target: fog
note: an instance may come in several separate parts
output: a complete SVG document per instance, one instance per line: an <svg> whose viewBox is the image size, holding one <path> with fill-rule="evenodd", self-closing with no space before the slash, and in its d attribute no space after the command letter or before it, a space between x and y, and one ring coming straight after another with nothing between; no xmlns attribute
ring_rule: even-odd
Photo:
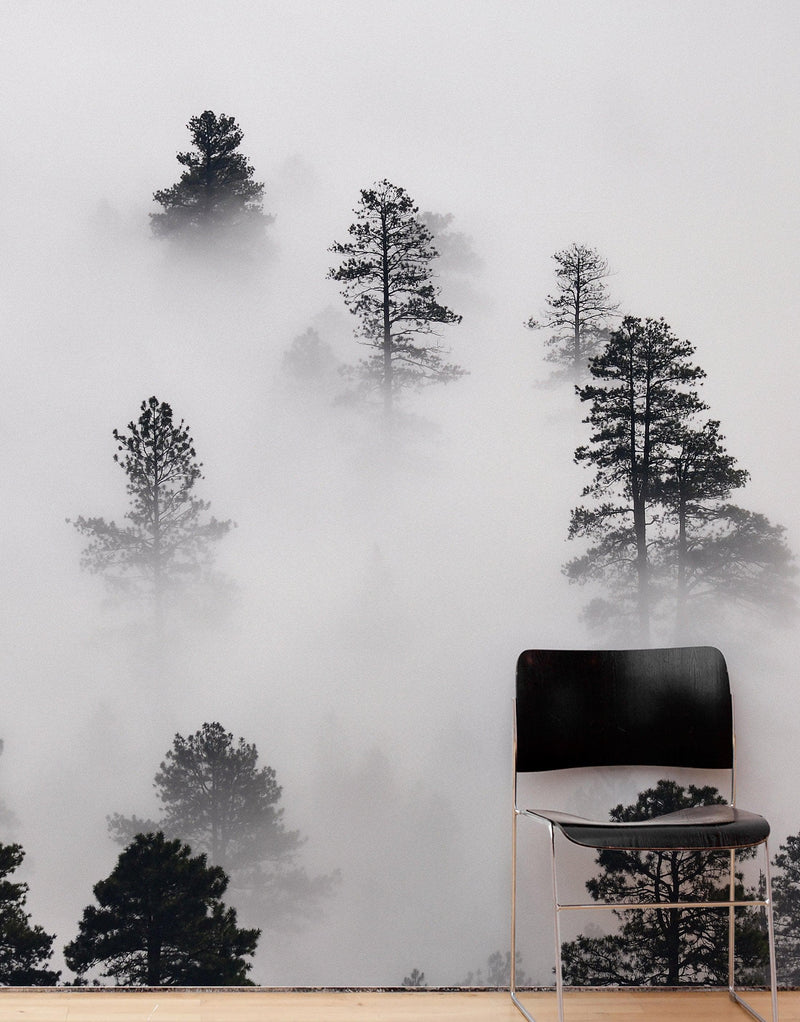
<svg viewBox="0 0 800 1022"><path fill-rule="evenodd" d="M341 869L343 879L319 918L296 932L263 934L252 976L264 984L397 984L417 966L433 984L455 984L508 944L511 704L516 656L527 647L603 645L579 620L586 594L569 586L560 568L576 552L566 539L569 514L587 478L571 457L584 436L579 406L568 390L546 389L540 338L522 327L553 288L552 253L576 241L598 248L612 267L611 292L632 315L663 317L694 345L708 376L704 395L751 481L740 502L786 525L793 550L800 542L795 416L797 236L798 8L790 3L345 3L4 3L1 68L4 115L0 460L4 499L0 630L4 696L0 796L16 819L2 839L22 842L32 919L57 935L59 953L119 851L106 834L107 813L153 814L152 778L176 731L186 735L212 719L255 744L282 784L287 824L308 836L302 859L313 874ZM442 299L464 317L445 337L466 378L403 400L420 425L388 448L378 417L288 385L280 366L291 341L312 325L343 363L362 357L335 282L326 279L332 241L343 240L361 189L384 176L407 189L422 210L451 214L480 261L469 273L441 270ZM94 578L79 571L81 540L64 520L82 513L122 519L127 501L112 437L153 393L189 424L205 474L198 493L238 526L220 545L217 564L237 585L228 613L175 631L160 658L147 657ZM235 116L274 221L264 265L207 269L181 267L149 232L152 192L178 180L188 118L207 109ZM728 654L737 698L740 801L768 814L779 841L797 830L797 629L708 635ZM523 951L525 971L541 983L550 980L550 937L538 933Z"/></svg>

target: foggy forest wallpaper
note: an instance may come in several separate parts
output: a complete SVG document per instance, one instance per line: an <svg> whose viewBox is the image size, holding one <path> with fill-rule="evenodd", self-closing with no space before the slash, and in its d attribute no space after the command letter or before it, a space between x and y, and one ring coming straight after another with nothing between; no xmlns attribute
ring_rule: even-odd
<svg viewBox="0 0 800 1022"><path fill-rule="evenodd" d="M139 854L206 854L223 904L235 908L243 968L198 979L276 985L501 984L509 939L512 698L516 658L523 649L689 644L716 645L726 654L736 700L739 801L770 819L781 880L779 981L800 983L800 846L797 574L800 522L796 415L800 117L800 7L788 2L381 0L58 2L1 0L0 93L3 97L0 468L2 491L0 870L41 940L39 964L0 964L0 983L179 982L153 973L108 973L92 952L97 886ZM619 379L618 350L645 337L665 361L657 457L640 536L616 440L601 437L600 392ZM543 896L530 898L520 966L530 984L553 982L546 869L532 841L527 869ZM606 813L662 778L623 783L612 770L591 782L548 778L537 800L576 799ZM239 817L211 816L193 771L202 757L215 756L250 784ZM578 895L598 867L585 855L570 875ZM170 452L157 470L156 441Z"/></svg>

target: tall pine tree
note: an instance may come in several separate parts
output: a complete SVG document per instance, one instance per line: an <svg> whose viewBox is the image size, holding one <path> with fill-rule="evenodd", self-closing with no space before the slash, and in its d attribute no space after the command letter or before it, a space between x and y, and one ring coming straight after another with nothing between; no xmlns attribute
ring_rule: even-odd
<svg viewBox="0 0 800 1022"><path fill-rule="evenodd" d="M588 363L594 381L576 389L582 401L589 403L590 442L577 450L574 459L595 469L594 479L582 492L588 501L572 511L569 538L588 540L587 550L564 567L571 582L599 582L606 593L590 602L586 615L592 624L620 632L620 638L648 643L655 623L661 628L661 641L694 642L712 622L719 624L741 608L784 621L796 608L795 564L782 527L730 501L733 493L746 485L748 474L726 450L718 421L700 419L707 407L697 393L705 373L691 362L693 346L674 337L666 322L628 318L611 334L605 349Z"/></svg>
<svg viewBox="0 0 800 1022"><path fill-rule="evenodd" d="M431 265L437 254L430 231L421 221L418 208L404 189L385 180L361 192L361 200L355 211L356 219L349 229L350 240L332 245L331 251L343 257L339 266L330 270L329 277L341 283L346 307L359 319L359 334L372 353L357 366L354 374L364 388L379 390L387 418L391 417L397 394L404 388L454 380L465 373L461 367L445 361L443 347L430 341L436 327L460 322L460 317L438 301L438 290L433 281Z"/></svg>
<svg viewBox="0 0 800 1022"><path fill-rule="evenodd" d="M187 124L193 149L177 154L177 161L185 168L176 185L154 192L154 201L162 207L161 212L150 214L152 230L156 237L174 239L186 245L244 251L263 238L264 228L272 220L263 211L264 184L254 181L254 170L249 160L239 150L244 134L233 117L207 110L200 115L192 117Z"/></svg>
<svg viewBox="0 0 800 1022"><path fill-rule="evenodd" d="M589 359L599 353L608 336L608 327L619 306L609 298L605 281L609 275L608 264L597 250L574 242L570 247L555 253L557 291L547 296L545 310L540 318L531 317L525 325L530 329L551 331L545 341L548 361L560 367L562 375L567 375L577 382L586 374Z"/></svg>
<svg viewBox="0 0 800 1022"><path fill-rule="evenodd" d="M162 809L158 821L114 814L109 820L109 832L118 843L125 845L139 833L156 830L189 843L194 850L203 852L230 877L232 897L267 926L292 925L304 917L313 916L338 881L338 873L310 877L298 860L304 840L298 831L286 829L280 803L282 791L273 768L259 765L256 744L237 739L218 722L210 722L188 737L177 733L153 781Z"/></svg>
<svg viewBox="0 0 800 1022"><path fill-rule="evenodd" d="M161 627L166 599L176 597L200 583L211 582L212 548L232 527L233 522L204 517L210 505L195 495L194 488L202 475L192 438L183 420L175 422L171 406L153 396L142 402L138 421L129 422L125 431L112 431L118 449L113 458L125 471L130 506L126 516L128 524L122 527L98 517L79 517L71 524L90 541L83 553L81 563L86 570L100 574L113 589L129 595L146 597L152 604L157 625Z"/></svg>
<svg viewBox="0 0 800 1022"><path fill-rule="evenodd" d="M678 340L664 320L628 318L612 333L604 351L588 363L595 382L578 388L579 398L591 406L586 422L592 431L589 443L576 449L575 462L587 464L595 470L594 480L583 490L583 496L592 498L593 506L580 506L572 512L569 536L586 538L595 543L585 555L568 563L566 571L571 580L581 582L598 578L611 586L615 599L633 593L639 640L647 645L650 635L652 568L650 557L650 535L661 474L684 423L704 407L696 391L705 373L690 361L695 350L689 342Z"/></svg>

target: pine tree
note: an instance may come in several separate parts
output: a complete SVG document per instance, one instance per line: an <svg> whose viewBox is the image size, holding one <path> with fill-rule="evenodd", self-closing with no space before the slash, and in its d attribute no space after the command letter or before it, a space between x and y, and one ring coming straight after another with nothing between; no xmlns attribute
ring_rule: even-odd
<svg viewBox="0 0 800 1022"><path fill-rule="evenodd" d="M483 969L479 968L475 971L470 970L465 978L455 985L461 987L487 987L508 988L510 984L511 966L511 954L509 950L504 953L498 950L493 952L488 956L485 975ZM523 969L521 952L517 951L515 958L515 980L518 988L530 985L531 981Z"/></svg>
<svg viewBox="0 0 800 1022"><path fill-rule="evenodd" d="M747 482L748 472L737 467L735 459L724 448L718 420L710 420L699 429L685 428L679 431L675 446L675 453L667 462L661 485L662 497L673 513L677 526L677 542L675 551L677 619L677 631L682 635L685 629L688 599L693 579L692 564L697 561L696 550L698 534L704 532L704 526L718 519L720 502L727 500L733 490L740 488Z"/></svg>
<svg viewBox="0 0 800 1022"><path fill-rule="evenodd" d="M281 364L282 372L285 378L298 388L302 387L320 393L332 389L333 384L340 380L338 360L329 344L322 340L317 330L310 326L304 333L295 337L290 346L283 354Z"/></svg>
<svg viewBox="0 0 800 1022"><path fill-rule="evenodd" d="M582 496L594 499L591 507L580 506L573 511L569 531L570 538L587 538L595 544L585 555L570 562L565 569L571 580L581 582L597 577L607 583L617 597L632 591L640 641L649 641L652 585L649 541L661 473L685 423L704 407L695 390L706 374L689 360L695 351L691 344L675 337L664 320L625 318L618 329L612 332L604 351L590 360L589 367L595 382L576 389L581 401L590 403L590 413L584 421L593 429L589 444L576 449L575 462L588 464L596 471L593 481L584 488Z"/></svg>
<svg viewBox="0 0 800 1022"><path fill-rule="evenodd" d="M585 613L590 623L647 645L655 623L661 628L664 640L686 642L713 622L720 623L742 609L781 621L789 619L797 607L796 567L783 530L764 516L731 503L731 495L746 484L749 475L726 449L718 420L699 418L708 409L697 393L706 373L690 361L695 348L673 336L666 322L628 318L610 336L604 351L588 361L593 382L576 388L581 400L589 403L590 442L578 448L574 459L595 469L594 479L582 492L590 501L572 510L569 538L589 541L585 552L567 563L564 570L571 582L600 582L606 594L591 601Z"/></svg>
<svg viewBox="0 0 800 1022"><path fill-rule="evenodd" d="M245 959L254 954L260 930L238 928L236 911L221 902L229 881L221 867L206 865L206 855L192 856L189 845L166 840L162 832L138 835L119 857L112 873L93 887L97 904L85 907L77 938L66 945L64 952L67 965L80 976L99 966L104 966L103 976L110 976L123 985L178 986L250 984L246 975L252 965Z"/></svg>
<svg viewBox="0 0 800 1022"><path fill-rule="evenodd" d="M663 573L675 578L676 637L683 642L692 634L691 621L706 621L716 607L735 605L781 617L796 609L795 569L783 526L774 525L764 516L729 503L732 492L745 486L750 476L725 449L719 422L711 419L698 428L684 428L677 439L672 457L668 460L661 480L659 497L666 510L665 523L673 527L656 545L656 555L661 557Z"/></svg>
<svg viewBox="0 0 800 1022"><path fill-rule="evenodd" d="M545 310L540 319L531 317L525 325L531 330L546 329L552 331L546 340L547 360L559 366L577 382L585 375L589 359L599 353L608 336L608 324L614 319L618 306L608 296L605 281L609 275L607 261L593 248L574 243L570 247L555 253L557 292L547 296Z"/></svg>
<svg viewBox="0 0 800 1022"><path fill-rule="evenodd" d="M359 333L373 352L359 364L354 374L365 388L379 390L386 415L391 416L396 397L400 389L453 380L465 373L461 367L445 361L441 346L422 341L434 334L434 326L458 323L462 318L438 302L438 289L433 283L431 263L437 254L430 231L420 220L418 208L404 189L383 180L370 189L362 189L355 222L349 227L350 241L334 244L330 250L344 257L339 267L330 270L329 277L342 283L345 305L359 319Z"/></svg>
<svg viewBox="0 0 800 1022"><path fill-rule="evenodd" d="M30 915L24 912L28 889L27 883L15 883L7 878L23 863L24 851L19 844L0 844L0 984L12 986L50 986L58 983L60 974L45 967L52 956L52 946L56 936L47 934L40 925L30 926Z"/></svg>
<svg viewBox="0 0 800 1022"><path fill-rule="evenodd" d="M788 986L800 986L800 834L788 837L785 844L781 845L773 860L776 870L772 882L774 905L775 937L777 965L782 983Z"/></svg>
<svg viewBox="0 0 800 1022"><path fill-rule="evenodd" d="M431 234L433 244L437 252L440 271L444 270L448 275L465 275L474 274L482 265L481 260L474 248L472 238L464 233L453 229L455 217L452 213L441 214L430 211L425 211L420 214L419 219Z"/></svg>
<svg viewBox="0 0 800 1022"><path fill-rule="evenodd" d="M329 894L338 880L338 873L311 878L297 860L303 841L298 831L287 830L283 822L283 809L278 807L282 793L273 768L259 765L257 747L240 737L238 741L216 721L185 737L177 733L155 777L154 786L163 809L157 821L115 814L108 820L112 838L124 845L138 833L156 829L190 844L193 849L207 855L210 862L222 868L230 876L232 893L247 900L248 911L256 912L272 925L314 914L321 901Z"/></svg>
<svg viewBox="0 0 800 1022"><path fill-rule="evenodd" d="M152 601L157 623L161 624L165 598L183 592L200 581L209 582L213 547L233 526L233 522L202 518L211 505L195 496L194 487L202 476L192 438L183 420L175 424L171 407L154 396L141 404L141 413L137 422L129 422L125 432L112 431L118 447L114 459L126 473L130 508L126 515L129 524L121 527L102 518L78 518L71 524L91 541L82 554L81 565L88 571L100 574L114 590L133 595L144 595Z"/></svg>
<svg viewBox="0 0 800 1022"><path fill-rule="evenodd" d="M150 214L152 230L159 238L174 238L185 244L241 249L262 238L265 226L272 218L265 215L263 209L264 185L253 180L254 170L248 159L238 150L244 136L234 118L207 110L200 115L192 117L188 124L193 150L177 154L177 161L186 168L174 186L154 192L154 201L164 208L162 212Z"/></svg>

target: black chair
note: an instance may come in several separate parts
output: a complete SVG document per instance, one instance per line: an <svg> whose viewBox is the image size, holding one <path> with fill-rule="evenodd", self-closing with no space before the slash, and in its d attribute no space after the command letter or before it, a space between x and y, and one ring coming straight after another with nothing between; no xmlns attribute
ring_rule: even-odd
<svg viewBox="0 0 800 1022"><path fill-rule="evenodd" d="M761 816L735 808L735 770L733 712L726 662L719 650L707 647L617 651L570 651L534 650L523 652L518 659L515 710L512 881L511 998L525 1017L535 1022L518 997L515 972L517 917L517 828L520 817L536 819L549 827L554 907L558 1020L564 1022L560 918L562 910L609 908L605 903L564 904L559 901L556 861L556 833L573 843L593 849L730 851L730 899L699 904L712 910L729 910L728 987L730 997L761 1022L763 1018L736 992L734 980L734 911L737 907L764 906L767 921L772 1022L777 1022L777 997L768 846L769 823ZM729 804L700 806L637 823L618 823L586 819L556 811L520 808L518 804L518 775L525 773L604 766L697 768L730 771L731 791ZM763 846L766 883L761 899L735 900L734 871L736 849ZM663 901L658 905L639 903L614 904L616 911L664 908ZM670 907L697 909L698 903L669 902Z"/></svg>

